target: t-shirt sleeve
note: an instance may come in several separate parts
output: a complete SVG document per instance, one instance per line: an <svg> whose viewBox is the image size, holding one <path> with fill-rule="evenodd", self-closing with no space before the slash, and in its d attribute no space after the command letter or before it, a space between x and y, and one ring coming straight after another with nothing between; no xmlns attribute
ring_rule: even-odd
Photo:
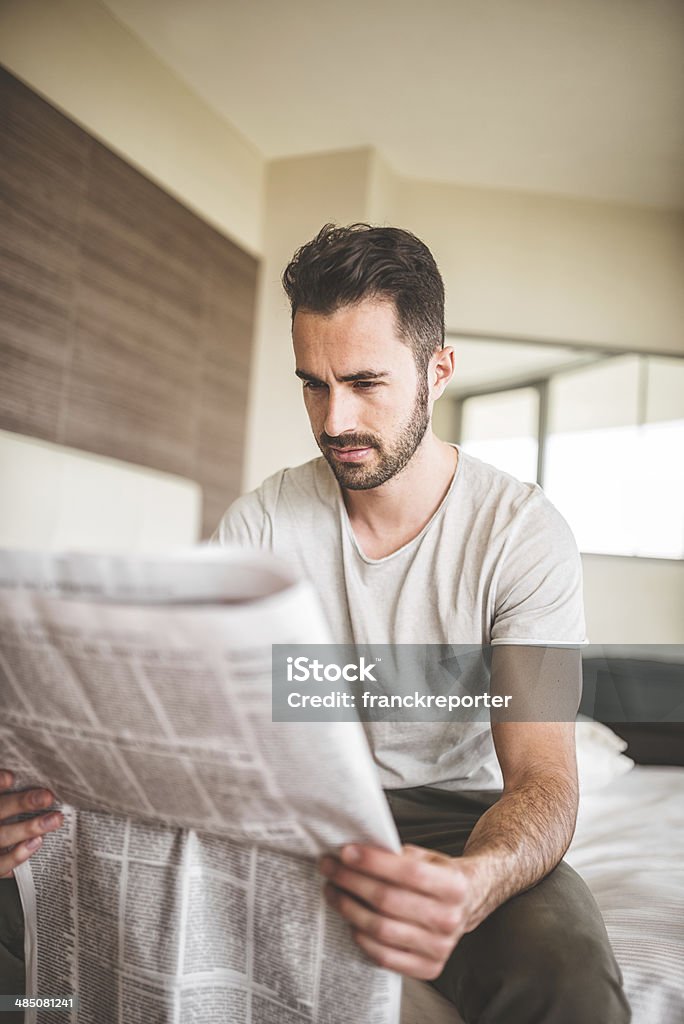
<svg viewBox="0 0 684 1024"><path fill-rule="evenodd" d="M491 633L491 644L587 644L583 602L582 564L576 542L566 521L539 488L530 497L517 514L502 554L495 595L495 607Z"/></svg>
<svg viewBox="0 0 684 1024"><path fill-rule="evenodd" d="M267 513L259 491L254 491L242 496L232 503L222 517L209 543L225 546L234 545L242 547L267 548L271 547L270 536L270 518Z"/></svg>

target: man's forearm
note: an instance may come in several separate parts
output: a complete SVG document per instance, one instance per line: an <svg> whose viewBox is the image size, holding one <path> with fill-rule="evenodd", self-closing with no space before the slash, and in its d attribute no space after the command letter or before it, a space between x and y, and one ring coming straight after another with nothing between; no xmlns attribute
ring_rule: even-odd
<svg viewBox="0 0 684 1024"><path fill-rule="evenodd" d="M473 830L458 863L471 878L474 892L479 893L479 897L471 908L472 918L468 923L468 931L472 930L495 909L511 897L530 888L549 873L561 860L571 841L576 821L578 794L576 780L563 773L546 771L529 777L503 794L499 801L482 816Z"/></svg>

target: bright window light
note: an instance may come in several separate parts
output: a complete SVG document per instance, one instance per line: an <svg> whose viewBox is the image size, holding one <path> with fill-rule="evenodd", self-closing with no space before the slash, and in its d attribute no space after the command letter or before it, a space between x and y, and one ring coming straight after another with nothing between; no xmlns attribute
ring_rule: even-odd
<svg viewBox="0 0 684 1024"><path fill-rule="evenodd" d="M544 464L544 490L570 524L582 552L680 559L684 557L684 391L684 361L628 356L608 360L602 364L559 376L550 381L549 408L550 432L546 440Z"/></svg>
<svg viewBox="0 0 684 1024"><path fill-rule="evenodd" d="M684 560L684 359L630 353L605 357L584 366L554 370L548 367L546 391L535 386L522 386L461 399L461 445L467 452L525 481L536 480L540 424L539 407L540 395L547 394L542 485L546 494L568 521L582 552Z"/></svg>
<svg viewBox="0 0 684 1024"><path fill-rule="evenodd" d="M593 430L552 435L547 440L545 467L545 492L570 524L581 551L586 552L671 558L684 558L684 420L667 423Z"/></svg>
<svg viewBox="0 0 684 1024"><path fill-rule="evenodd" d="M467 399L463 402L462 421L462 447L468 453L522 480L535 482L537 472L539 395L535 388L521 388Z"/></svg>

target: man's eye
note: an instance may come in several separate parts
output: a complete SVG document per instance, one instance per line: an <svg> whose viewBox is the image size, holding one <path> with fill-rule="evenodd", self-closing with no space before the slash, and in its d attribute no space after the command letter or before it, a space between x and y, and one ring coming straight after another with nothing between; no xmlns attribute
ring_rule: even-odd
<svg viewBox="0 0 684 1024"><path fill-rule="evenodd" d="M304 381L303 385L305 389L317 391L324 389L326 386L323 382Z"/></svg>
<svg viewBox="0 0 684 1024"><path fill-rule="evenodd" d="M372 389L378 386L378 382L374 381L356 381L354 386L358 389L367 390Z"/></svg>

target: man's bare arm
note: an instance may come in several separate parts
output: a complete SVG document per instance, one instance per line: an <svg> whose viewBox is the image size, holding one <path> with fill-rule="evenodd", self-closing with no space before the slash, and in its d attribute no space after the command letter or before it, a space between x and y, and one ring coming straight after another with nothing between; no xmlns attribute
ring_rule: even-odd
<svg viewBox="0 0 684 1024"><path fill-rule="evenodd" d="M475 910L475 926L506 900L536 884L558 864L570 844L575 827L578 803L578 790L575 745L575 717L581 695L582 662L579 649L559 646L529 645L499 645L492 650L491 693L510 696L510 711L503 711L490 727L504 782L503 796L479 819L465 847L462 860L472 875L481 903Z"/></svg>
<svg viewBox="0 0 684 1024"><path fill-rule="evenodd" d="M493 738L504 779L504 794L480 819L473 830L464 850L463 859L467 861L481 901L475 913L475 926L509 898L531 887L548 874L561 860L571 841L576 821L578 794L574 739L574 723L511 723L492 725Z"/></svg>
<svg viewBox="0 0 684 1024"><path fill-rule="evenodd" d="M505 779L504 795L478 822L460 858L405 844L400 855L364 846L343 847L338 858L325 857L320 868L329 880L325 898L351 923L355 940L376 963L406 975L426 979L437 978L462 935L475 929L491 912L515 894L533 886L559 862L572 836L577 806L577 793L572 724L532 723L509 723L497 726L495 740Z"/></svg>
<svg viewBox="0 0 684 1024"><path fill-rule="evenodd" d="M376 963L406 975L426 979L437 978L462 935L475 929L493 910L513 896L533 886L558 864L571 840L576 818L578 795L574 739L574 717L579 697L581 664L578 651L504 647L496 649L492 667L492 691L516 695L513 714L529 720L492 723L493 738L504 781L504 795L479 819L460 858L405 844L400 855L364 846L344 847L338 857L324 857L320 868L329 881L325 891L328 901L351 923L355 940Z"/></svg>

